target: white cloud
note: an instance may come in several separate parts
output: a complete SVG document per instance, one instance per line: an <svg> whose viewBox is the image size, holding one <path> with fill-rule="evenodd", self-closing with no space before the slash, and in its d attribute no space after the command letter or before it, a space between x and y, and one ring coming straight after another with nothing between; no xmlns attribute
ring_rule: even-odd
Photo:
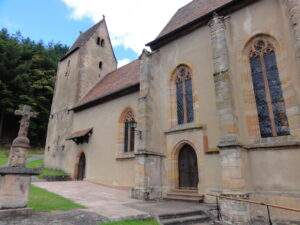
<svg viewBox="0 0 300 225"><path fill-rule="evenodd" d="M128 64L131 60L127 58L123 58L125 59L118 60L118 67L124 66L124 65Z"/></svg>
<svg viewBox="0 0 300 225"><path fill-rule="evenodd" d="M74 19L79 20L85 17L91 18L95 23L102 19L102 15L105 15L108 28L111 36L112 42L114 46L122 45L126 48L129 48L140 54L146 43L152 41L160 32L177 9L189 2L191 0L121 0L62 0L66 5L72 9L72 13L71 17Z"/></svg>

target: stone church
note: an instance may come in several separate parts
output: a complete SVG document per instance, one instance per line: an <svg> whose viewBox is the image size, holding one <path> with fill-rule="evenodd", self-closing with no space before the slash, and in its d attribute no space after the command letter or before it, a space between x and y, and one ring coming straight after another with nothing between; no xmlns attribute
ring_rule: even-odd
<svg viewBox="0 0 300 225"><path fill-rule="evenodd" d="M55 90L49 122L44 162L47 167L63 169L76 180L85 180L113 187L127 188L134 199L185 198L184 193L189 191L199 197L210 193L221 194L285 205L300 209L300 0L194 0L178 10L156 38L147 44L152 51L144 50L138 59L119 68L113 51L105 18L80 35L68 52L59 62ZM203 201L211 201L206 196Z"/></svg>

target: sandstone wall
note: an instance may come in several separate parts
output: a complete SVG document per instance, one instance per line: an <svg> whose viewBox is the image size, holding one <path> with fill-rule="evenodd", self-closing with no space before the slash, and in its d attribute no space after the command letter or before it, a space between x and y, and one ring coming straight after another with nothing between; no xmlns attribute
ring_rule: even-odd
<svg viewBox="0 0 300 225"><path fill-rule="evenodd" d="M128 108L131 108L136 116L137 110L137 103L138 93L134 93L111 101L83 111L75 113L74 117L73 132L92 127L93 129L93 133L88 144L75 145L75 143L71 142L72 147L65 162L67 170L70 174L74 175L76 163L81 152L84 152L86 157L86 179L90 181L112 186L131 187L134 185L134 154L120 154L120 144L118 143L120 130L125 128L120 127L119 120L123 111Z"/></svg>

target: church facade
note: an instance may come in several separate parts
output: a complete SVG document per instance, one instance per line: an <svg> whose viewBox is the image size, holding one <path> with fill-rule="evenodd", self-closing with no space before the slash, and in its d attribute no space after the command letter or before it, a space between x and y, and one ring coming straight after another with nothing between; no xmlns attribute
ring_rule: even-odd
<svg viewBox="0 0 300 225"><path fill-rule="evenodd" d="M132 197L142 199L156 199L164 197L173 190L193 190L200 194L213 193L278 203L296 208L300 206L300 23L300 2L293 0L195 0L178 10L156 39L146 45L151 48L151 52L145 50L137 60L117 69L117 64L110 41L105 19L80 35L58 66L55 91L49 122L45 156L46 167L63 169L77 180L84 179L105 185L130 189Z"/></svg>

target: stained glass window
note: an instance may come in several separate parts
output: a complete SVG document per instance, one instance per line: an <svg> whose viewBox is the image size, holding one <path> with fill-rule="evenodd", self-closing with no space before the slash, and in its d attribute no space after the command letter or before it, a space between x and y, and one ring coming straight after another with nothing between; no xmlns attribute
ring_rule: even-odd
<svg viewBox="0 0 300 225"><path fill-rule="evenodd" d="M288 135L290 134L288 122L286 112L278 70L277 66L275 50L272 44L267 41L263 39L257 39L254 43L251 49L250 54L250 63L252 75L252 79L255 96L258 115L259 125L262 137L270 137Z"/></svg>
<svg viewBox="0 0 300 225"><path fill-rule="evenodd" d="M130 152L134 151L135 133L135 122L134 117L132 112L128 112L125 118L124 127L124 152Z"/></svg>
<svg viewBox="0 0 300 225"><path fill-rule="evenodd" d="M191 72L189 68L186 66L182 65L176 68L176 87L177 109L177 118L178 124L188 123L193 121L194 119L193 104L192 83L191 76Z"/></svg>

